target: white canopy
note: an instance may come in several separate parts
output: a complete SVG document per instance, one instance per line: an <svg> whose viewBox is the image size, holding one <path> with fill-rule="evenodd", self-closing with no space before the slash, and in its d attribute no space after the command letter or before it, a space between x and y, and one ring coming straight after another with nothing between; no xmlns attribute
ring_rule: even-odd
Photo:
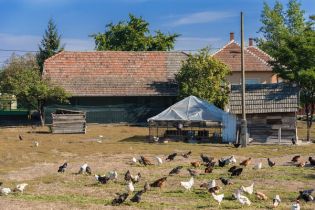
<svg viewBox="0 0 315 210"><path fill-rule="evenodd" d="M224 111L212 104L206 101L200 99L194 96L189 96L178 102L157 115L148 119L148 122L161 121L211 121L222 122L223 126L222 138L226 143L226 141L230 142L235 141L236 137L236 117L233 115Z"/></svg>

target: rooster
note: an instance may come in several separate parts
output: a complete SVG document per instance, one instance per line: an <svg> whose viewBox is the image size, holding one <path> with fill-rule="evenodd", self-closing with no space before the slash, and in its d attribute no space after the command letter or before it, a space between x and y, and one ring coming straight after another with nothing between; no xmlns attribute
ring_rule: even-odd
<svg viewBox="0 0 315 210"><path fill-rule="evenodd" d="M192 176L191 179L189 181L185 182L180 182L181 186L183 186L186 190L190 190L192 187L194 183L194 179Z"/></svg>
<svg viewBox="0 0 315 210"><path fill-rule="evenodd" d="M278 195L277 194L273 200L273 208L274 208L278 207L281 202L280 196Z"/></svg>
<svg viewBox="0 0 315 210"><path fill-rule="evenodd" d="M196 168L200 167L201 165L202 164L198 161L194 162L191 162L191 165Z"/></svg>
<svg viewBox="0 0 315 210"><path fill-rule="evenodd" d="M60 173L64 173L66 168L67 168L68 163L66 161L63 165L59 166L58 172Z"/></svg>
<svg viewBox="0 0 315 210"><path fill-rule="evenodd" d="M15 192L22 192L22 194L26 186L28 186L28 184L26 183L21 183L23 184L18 184L14 190L12 191Z"/></svg>
<svg viewBox="0 0 315 210"><path fill-rule="evenodd" d="M121 204L126 200L129 195L128 193L125 193L121 194L117 194L117 197L112 201L112 205L116 206Z"/></svg>
<svg viewBox="0 0 315 210"><path fill-rule="evenodd" d="M247 193L251 195L253 193L254 189L254 183L251 184L251 185L247 187L241 186L241 189L242 191Z"/></svg>
<svg viewBox="0 0 315 210"><path fill-rule="evenodd" d="M183 167L184 166L178 166L176 167L169 172L169 175L179 174L181 170Z"/></svg>
<svg viewBox="0 0 315 210"><path fill-rule="evenodd" d="M110 178L106 176L96 175L95 176L96 180L102 184L106 184L110 179Z"/></svg>
<svg viewBox="0 0 315 210"><path fill-rule="evenodd" d="M167 155L169 156L165 159L170 161L174 160L174 159L177 155L177 153L173 153L169 155Z"/></svg>
<svg viewBox="0 0 315 210"><path fill-rule="evenodd" d="M260 192L257 191L255 194L258 199L261 200L267 200L268 198L264 193Z"/></svg>
<svg viewBox="0 0 315 210"><path fill-rule="evenodd" d="M271 167L275 166L276 163L272 161L268 158L267 157L268 165Z"/></svg>
<svg viewBox="0 0 315 210"><path fill-rule="evenodd" d="M142 164L145 166L150 165L154 165L149 161L151 160L149 160L143 156L140 156Z"/></svg>
<svg viewBox="0 0 315 210"><path fill-rule="evenodd" d="M188 156L190 156L192 152L190 151L181 155L183 156L181 157L188 158L190 157Z"/></svg>
<svg viewBox="0 0 315 210"><path fill-rule="evenodd" d="M212 194L212 198L213 196L214 200L216 200L219 204L220 205L224 197L224 194L217 195L213 193Z"/></svg>
<svg viewBox="0 0 315 210"><path fill-rule="evenodd" d="M297 155L293 157L291 161L295 163L299 161L297 160L299 160L301 156L299 155Z"/></svg>
<svg viewBox="0 0 315 210"><path fill-rule="evenodd" d="M245 166L245 167L249 165L251 162L251 157L241 162L240 165Z"/></svg>
<svg viewBox="0 0 315 210"><path fill-rule="evenodd" d="M209 157L202 154L200 156L203 162L206 163L212 162L214 159L213 157Z"/></svg>
<svg viewBox="0 0 315 210"><path fill-rule="evenodd" d="M314 165L315 167L315 159L311 158L313 157L308 157L310 158L308 159L310 163L310 165Z"/></svg>
<svg viewBox="0 0 315 210"><path fill-rule="evenodd" d="M222 177L219 178L224 185L232 185L233 183L230 179L226 179Z"/></svg>
<svg viewBox="0 0 315 210"><path fill-rule="evenodd" d="M164 178L161 178L150 184L150 187L157 187L162 188L162 187L166 181L167 179L167 177L162 177Z"/></svg>
<svg viewBox="0 0 315 210"><path fill-rule="evenodd" d="M130 200L130 201L138 203L142 200L141 199L142 194L146 191L144 190L140 190L142 191L138 191Z"/></svg>

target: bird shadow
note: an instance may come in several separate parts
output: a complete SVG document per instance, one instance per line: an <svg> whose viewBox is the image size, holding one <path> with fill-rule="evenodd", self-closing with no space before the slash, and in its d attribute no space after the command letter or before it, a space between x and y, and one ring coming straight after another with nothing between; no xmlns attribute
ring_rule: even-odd
<svg viewBox="0 0 315 210"><path fill-rule="evenodd" d="M134 135L134 136L127 138L119 140L119 142L131 142L135 143L133 142L149 143L148 138L147 136L141 135Z"/></svg>

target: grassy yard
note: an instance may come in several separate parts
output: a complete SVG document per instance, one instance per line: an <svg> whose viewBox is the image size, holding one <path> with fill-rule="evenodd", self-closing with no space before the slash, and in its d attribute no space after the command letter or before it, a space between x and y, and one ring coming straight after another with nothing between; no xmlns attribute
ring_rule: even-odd
<svg viewBox="0 0 315 210"><path fill-rule="evenodd" d="M226 194L220 209L267 209L271 207L273 197L278 193L283 201L277 209L289 209L298 195L298 190L315 188L315 167L297 168L289 162L294 155L300 154L305 161L310 156L315 157L315 144L309 144L301 146L259 145L253 146L243 149L236 149L229 145L207 144L191 144L172 142L165 144L154 144L146 143L146 137L149 131L144 127L93 125L89 125L87 135L64 135L50 134L47 127L33 129L29 127L10 127L0 128L0 179L6 187L13 187L19 183L25 182L29 184L24 193L0 197L0 209L156 209L219 209L218 205L207 191L198 187L201 183L224 176L229 177L227 171L229 167L220 168L216 166L212 174L202 174L195 178L195 184L192 191L186 192L180 185L180 181L188 181L190 177L186 169L190 167L190 162L200 160L200 153L219 158L234 154L239 162L249 157L253 157L253 163L247 167L241 176L233 179L234 185L223 186L220 181L216 181L222 188L220 192ZM142 173L142 180L135 185L136 191L143 188L145 181L151 182L168 174L170 169L183 164L184 168L180 174L168 178L165 187L161 189L153 189L142 196L142 202L138 204L128 201L119 207L112 207L110 203L116 193L125 191L126 186L123 179L124 173L129 169L132 174ZM242 185L249 186L253 181L255 185L255 190L263 192L270 198L266 201L260 201L253 195L249 196L253 206L243 207L236 201L232 199L232 193ZM166 157L169 153L176 152L180 153L192 150L192 155L188 160L178 156L173 162L167 162L160 166L155 165L146 167L138 165L130 165L131 158L144 155L156 164L154 156ZM105 185L97 184L93 176L75 175L81 165L86 162L91 166L93 174L103 174L112 170L117 170L119 175L117 182L111 182ZM65 174L57 174L58 166L66 161L70 164ZM315 209L315 203L309 203L301 202L302 209ZM278 164L273 168L269 168L266 160L268 156ZM263 169L257 171L252 168L259 160L263 161ZM299 123L299 135L305 132L303 124ZM102 143L97 142L99 134L104 136ZM39 147L33 147L33 141L39 141ZM17 140L20 133L23 137L23 141ZM199 170L203 172L203 166ZM313 137L315 133L313 128Z"/></svg>

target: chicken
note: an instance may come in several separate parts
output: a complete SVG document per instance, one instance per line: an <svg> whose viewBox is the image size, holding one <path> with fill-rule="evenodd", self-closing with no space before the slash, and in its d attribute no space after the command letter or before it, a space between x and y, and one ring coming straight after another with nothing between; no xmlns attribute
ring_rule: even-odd
<svg viewBox="0 0 315 210"><path fill-rule="evenodd" d="M0 188L0 195L5 195L6 196L11 193L11 189L9 188Z"/></svg>
<svg viewBox="0 0 315 210"><path fill-rule="evenodd" d="M191 176L198 176L199 174L197 170L192 169L188 168L187 170Z"/></svg>
<svg viewBox="0 0 315 210"><path fill-rule="evenodd" d="M247 167L251 162L251 157L241 162L240 165Z"/></svg>
<svg viewBox="0 0 315 210"><path fill-rule="evenodd" d="M131 180L131 174L129 170L125 173L124 180L128 182L129 181Z"/></svg>
<svg viewBox="0 0 315 210"><path fill-rule="evenodd" d="M314 200L313 196L311 195L314 190L312 189L313 190L309 190L299 191L299 197L297 198L298 200L302 199L306 202L309 202Z"/></svg>
<svg viewBox="0 0 315 210"><path fill-rule="evenodd" d="M258 162L253 168L253 169L258 170L260 170L262 167L262 162Z"/></svg>
<svg viewBox="0 0 315 210"><path fill-rule="evenodd" d="M209 157L202 154L200 156L203 162L206 163L212 162L214 159L213 157Z"/></svg>
<svg viewBox="0 0 315 210"><path fill-rule="evenodd" d="M293 157L291 161L295 163L298 162L301 157L300 155L297 155Z"/></svg>
<svg viewBox="0 0 315 210"><path fill-rule="evenodd" d="M235 148L238 148L242 145L239 143L233 143L233 144Z"/></svg>
<svg viewBox="0 0 315 210"><path fill-rule="evenodd" d="M280 196L278 195L277 194L273 200L273 208L274 208L278 207L281 202Z"/></svg>
<svg viewBox="0 0 315 210"><path fill-rule="evenodd" d="M110 179L110 178L106 176L96 175L95 176L96 180L102 184L106 184Z"/></svg>
<svg viewBox="0 0 315 210"><path fill-rule="evenodd" d="M38 141L34 141L33 144L34 147L38 147L39 146L39 142Z"/></svg>
<svg viewBox="0 0 315 210"><path fill-rule="evenodd" d="M150 187L157 187L162 188L167 179L167 177L162 177L164 178L161 178L157 180L151 184L150 183Z"/></svg>
<svg viewBox="0 0 315 210"><path fill-rule="evenodd" d="M213 198L220 204L218 205L220 205L224 197L224 194L217 195L213 193L211 193Z"/></svg>
<svg viewBox="0 0 315 210"><path fill-rule="evenodd" d="M232 185L233 183L230 179L226 179L226 178L221 177L219 178L224 185Z"/></svg>
<svg viewBox="0 0 315 210"><path fill-rule="evenodd" d="M28 186L28 184L26 183L21 183L23 184L18 184L14 190L12 191L15 192L22 192L22 194L26 186Z"/></svg>
<svg viewBox="0 0 315 210"><path fill-rule="evenodd" d="M194 184L194 179L192 176L189 181L185 182L180 182L181 186L183 186L186 190L190 190Z"/></svg>
<svg viewBox="0 0 315 210"><path fill-rule="evenodd" d="M251 185L247 187L241 186L241 189L242 191L247 193L251 195L253 193L254 189L254 183L251 184Z"/></svg>
<svg viewBox="0 0 315 210"><path fill-rule="evenodd" d="M238 166L233 166L227 171L230 172L232 173L237 167Z"/></svg>
<svg viewBox="0 0 315 210"><path fill-rule="evenodd" d="M149 165L153 165L150 161L150 160L144 157L145 156L140 156L142 164L145 166Z"/></svg>
<svg viewBox="0 0 315 210"><path fill-rule="evenodd" d="M181 155L185 158L189 158L189 156L190 156L192 152L190 151Z"/></svg>
<svg viewBox="0 0 315 210"><path fill-rule="evenodd" d="M209 166L205 168L205 173L212 173L213 169L211 166Z"/></svg>
<svg viewBox="0 0 315 210"><path fill-rule="evenodd" d="M117 194L118 196L112 201L112 205L116 206L121 204L128 198L129 194L128 193L125 193L121 194Z"/></svg>
<svg viewBox="0 0 315 210"><path fill-rule="evenodd" d="M214 167L216 163L217 162L209 162L202 164L205 165L207 167Z"/></svg>
<svg viewBox="0 0 315 210"><path fill-rule="evenodd" d="M173 153L169 155L167 155L169 156L165 159L170 161L174 160L174 159L177 155L177 153Z"/></svg>
<svg viewBox="0 0 315 210"><path fill-rule="evenodd" d="M268 165L271 167L275 166L276 163L272 161L268 158L267 157Z"/></svg>
<svg viewBox="0 0 315 210"><path fill-rule="evenodd" d="M200 167L201 165L202 164L198 161L194 161L196 162L191 162L191 165L196 168Z"/></svg>
<svg viewBox="0 0 315 210"><path fill-rule="evenodd" d="M235 196L235 197L242 205L246 205L250 206L251 204L251 202L248 197L247 197L243 195L242 196L240 190L237 190L237 191L234 196Z"/></svg>
<svg viewBox="0 0 315 210"><path fill-rule="evenodd" d="M91 174L91 170L87 163L86 163L81 166L79 171L78 174L88 173ZM86 171L89 170L89 172Z"/></svg>
<svg viewBox="0 0 315 210"><path fill-rule="evenodd" d="M236 169L232 171L231 176L240 176L241 172L242 174L243 168L236 168Z"/></svg>
<svg viewBox="0 0 315 210"><path fill-rule="evenodd" d="M127 184L126 189L128 193L132 193L135 189L133 185L133 181L132 183L131 181Z"/></svg>
<svg viewBox="0 0 315 210"><path fill-rule="evenodd" d="M293 137L292 140L291 138L292 145L296 145L297 142L296 141Z"/></svg>
<svg viewBox="0 0 315 210"><path fill-rule="evenodd" d="M156 158L158 165L162 165L163 163L162 159L160 157L156 156L155 158Z"/></svg>
<svg viewBox="0 0 315 210"><path fill-rule="evenodd" d="M132 159L132 164L137 164L138 162L138 161L134 156Z"/></svg>
<svg viewBox="0 0 315 210"><path fill-rule="evenodd" d="M257 191L255 194L258 199L261 200L267 200L268 198L264 193L260 192Z"/></svg>
<svg viewBox="0 0 315 210"><path fill-rule="evenodd" d="M183 167L184 166L178 166L176 167L169 172L169 175L179 174L181 170Z"/></svg>
<svg viewBox="0 0 315 210"><path fill-rule="evenodd" d="M299 200L295 200L297 201L293 204L292 203L291 210L300 210L300 205Z"/></svg>
<svg viewBox="0 0 315 210"><path fill-rule="evenodd" d="M138 191L130 200L130 201L138 203L142 200L141 199L142 194L146 191L144 190L140 190L142 191Z"/></svg>
<svg viewBox="0 0 315 210"><path fill-rule="evenodd" d="M304 167L305 166L307 162L301 162L296 165L298 167Z"/></svg>
<svg viewBox="0 0 315 210"><path fill-rule="evenodd" d="M221 162L224 162L224 165L235 164L236 163L236 159L234 155L231 156L227 158L221 158Z"/></svg>
<svg viewBox="0 0 315 210"><path fill-rule="evenodd" d="M208 187L209 189L212 188L216 187L216 182L214 178L213 180L208 183Z"/></svg>
<svg viewBox="0 0 315 210"><path fill-rule="evenodd" d="M140 181L141 176L140 171L137 175L133 176L131 174L131 181L134 183L136 183Z"/></svg>
<svg viewBox="0 0 315 210"><path fill-rule="evenodd" d="M150 191L151 188L149 183L147 182L145 182L144 189L145 192Z"/></svg>
<svg viewBox="0 0 315 210"><path fill-rule="evenodd" d="M66 168L67 168L68 164L66 161L63 165L59 166L58 172L60 173L64 173Z"/></svg>
<svg viewBox="0 0 315 210"><path fill-rule="evenodd" d="M218 160L218 163L219 167L223 167L228 163L224 160Z"/></svg>
<svg viewBox="0 0 315 210"><path fill-rule="evenodd" d="M20 141L24 140L23 139L23 138L19 133L19 137L18 135Z"/></svg>
<svg viewBox="0 0 315 210"><path fill-rule="evenodd" d="M310 158L308 159L310 163L310 165L311 165L315 166L315 159L311 158L313 157L308 157Z"/></svg>
<svg viewBox="0 0 315 210"><path fill-rule="evenodd" d="M212 187L208 189L208 192L211 193L216 193L216 194L220 192L218 191L222 188L219 186L214 186L216 187Z"/></svg>
<svg viewBox="0 0 315 210"><path fill-rule="evenodd" d="M118 179L118 175L117 171L109 171L106 176L111 180L117 180Z"/></svg>

